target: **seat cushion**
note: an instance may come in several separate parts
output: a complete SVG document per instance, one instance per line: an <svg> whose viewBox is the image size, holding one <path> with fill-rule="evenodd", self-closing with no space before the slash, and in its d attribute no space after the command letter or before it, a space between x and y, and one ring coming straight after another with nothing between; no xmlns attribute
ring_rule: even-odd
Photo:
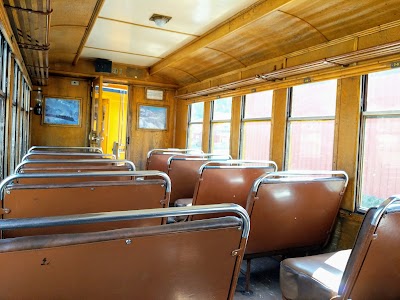
<svg viewBox="0 0 400 300"><path fill-rule="evenodd" d="M337 296L342 276L351 252L351 248L349 250L304 257L286 259L281 262L280 273L280 285L283 296L287 299L319 299L317 300L328 299Z"/></svg>
<svg viewBox="0 0 400 300"><path fill-rule="evenodd" d="M192 206L193 198L181 198L183 199L179 199L175 201L174 206L177 207L181 207Z"/></svg>

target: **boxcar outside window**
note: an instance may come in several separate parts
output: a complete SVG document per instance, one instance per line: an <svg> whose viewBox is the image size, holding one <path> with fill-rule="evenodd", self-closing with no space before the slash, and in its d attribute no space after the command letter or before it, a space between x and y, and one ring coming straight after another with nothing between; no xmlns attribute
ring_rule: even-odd
<svg viewBox="0 0 400 300"><path fill-rule="evenodd" d="M332 170L333 153L336 100L337 80L330 80L321 82L292 87L289 93L289 112L288 121L286 155L285 160L287 170Z"/></svg>
<svg viewBox="0 0 400 300"><path fill-rule="evenodd" d="M210 149L212 153L223 154L230 154L230 132L231 120L232 102L232 98L226 98L213 101L211 105L211 130Z"/></svg>
<svg viewBox="0 0 400 300"><path fill-rule="evenodd" d="M385 199L391 195L399 192L400 188L400 156L398 155L400 147L400 96L397 89L400 85L400 69L392 69L394 70L370 74L363 77L363 82L362 97L363 101L361 149L360 162L360 175L359 208L364 209L378 205Z"/></svg>
<svg viewBox="0 0 400 300"><path fill-rule="evenodd" d="M269 160L271 155L269 154L270 146L271 117L272 111L272 103L273 91L267 91L245 95L243 99L241 124L240 159Z"/></svg>
<svg viewBox="0 0 400 300"><path fill-rule="evenodd" d="M189 106L188 128L187 139L187 148L194 149L202 149L202 141L203 125L204 109L204 105L203 101L198 103L194 103Z"/></svg>

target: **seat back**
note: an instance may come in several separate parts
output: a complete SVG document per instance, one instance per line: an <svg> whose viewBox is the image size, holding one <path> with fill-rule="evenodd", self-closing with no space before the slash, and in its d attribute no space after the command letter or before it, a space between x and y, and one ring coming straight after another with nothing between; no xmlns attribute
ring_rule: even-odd
<svg viewBox="0 0 400 300"><path fill-rule="evenodd" d="M163 172L168 173L168 161L171 156L175 155L177 154L169 153L156 153L148 157L146 165L146 170L158 170Z"/></svg>
<svg viewBox="0 0 400 300"><path fill-rule="evenodd" d="M204 153L200 150L190 149L177 149L174 148L170 149L154 149L149 151L147 155L146 170L156 170L161 171L167 173L168 171L168 160L171 156L178 155L185 155L191 153L196 153L200 154Z"/></svg>
<svg viewBox="0 0 400 300"><path fill-rule="evenodd" d="M246 208L251 218L252 227L246 252L247 257L269 254L277 254L304 248L319 248L326 244L330 236L348 180L347 173L340 171L323 172L312 171L308 172L279 172L267 174L256 181L248 198Z"/></svg>
<svg viewBox="0 0 400 300"><path fill-rule="evenodd" d="M400 195L388 198L379 208L373 208L368 211L365 217L359 232L354 246L344 272L339 290L340 299L398 299L400 294L400 274L399 270L400 266L400 255L398 250L400 246Z"/></svg>
<svg viewBox="0 0 400 300"><path fill-rule="evenodd" d="M139 171L126 173L133 176L133 180L125 181L92 182L61 184L14 184L6 186L4 196L2 200L3 214L3 219L29 218L38 217L59 216L75 214L94 213L112 211L120 211L168 207L170 194L170 181L166 173L156 172ZM146 219L138 221L122 222L99 224L90 224L77 227L71 226L17 230L10 230L3 233L3 237L12 237L32 235L62 233L84 232L114 229L118 228L157 225L164 223L162 219ZM146 176L159 179L142 179ZM138 177L143 178L138 181Z"/></svg>
<svg viewBox="0 0 400 300"><path fill-rule="evenodd" d="M95 147L74 147L54 146L32 146L28 151L27 153L36 152L68 152L66 153L73 152L81 152L85 153L89 152L90 153L98 153L102 154L103 152L101 148Z"/></svg>
<svg viewBox="0 0 400 300"><path fill-rule="evenodd" d="M21 162L16 168L14 173L41 173L56 172L54 173L63 172L73 172L108 171L135 171L135 166L132 161L125 160L103 159L96 159L74 160L71 159L67 160L52 160L26 160Z"/></svg>
<svg viewBox="0 0 400 300"><path fill-rule="evenodd" d="M177 199L188 198L192 198L194 193L195 187L199 177L199 169L204 163L209 162L211 158L207 155L208 156L202 158L190 157L183 157L180 155L176 155L168 158L168 174L171 180L173 188L171 194L170 205L173 205ZM220 156L216 159L226 160L231 157L225 156Z"/></svg>
<svg viewBox="0 0 400 300"><path fill-rule="evenodd" d="M225 203L235 203L245 208L248 195L254 181L261 176L271 172L277 171L277 167L275 163L271 161L255 161L233 160L224 162L209 162L201 166L199 171L200 175L197 181L193 198L193 205L201 205ZM212 217L210 215L200 215L192 217L195 219Z"/></svg>
<svg viewBox="0 0 400 300"><path fill-rule="evenodd" d="M126 171L114 170L113 167L106 167L107 171L95 171L91 172L90 170L80 169L72 171L65 170L63 169L61 173L51 172L41 173L33 172L29 172L22 174L15 174L8 177L3 180L3 182L11 182L11 181L15 184L29 184L33 185L42 184L64 184L88 182L99 181L103 182L110 181L127 181L132 180L136 175L134 173L138 171ZM148 171L150 172L154 172L158 173L158 171Z"/></svg>
<svg viewBox="0 0 400 300"><path fill-rule="evenodd" d="M249 228L248 215L237 207L208 206L207 208L192 207L188 209L175 208L90 215L72 216L30 220L16 220L12 223L0 220L0 227L4 228L30 226L47 226L57 224L80 224L89 220L99 222L124 219L128 220L153 217L157 218L202 212L226 211L240 214L240 218L230 217L147 227L114 230L102 232L25 237L9 240L0 240L0 260L2 268L0 279L6 288L2 293L2 297L9 299L83 299L186 299L191 298L224 300L233 298Z"/></svg>
<svg viewBox="0 0 400 300"><path fill-rule="evenodd" d="M58 152L38 151L35 151L28 153L23 157L21 161L28 160L26 159L33 160L39 160L50 159L54 160L59 159L115 159L115 156L111 154L94 153L88 152L90 153L70 152L72 153L66 152Z"/></svg>

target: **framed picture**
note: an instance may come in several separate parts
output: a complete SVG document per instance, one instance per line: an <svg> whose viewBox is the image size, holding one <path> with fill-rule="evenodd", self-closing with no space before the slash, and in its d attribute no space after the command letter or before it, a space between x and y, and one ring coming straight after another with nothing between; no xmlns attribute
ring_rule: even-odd
<svg viewBox="0 0 400 300"><path fill-rule="evenodd" d="M164 90L148 88L146 88L146 99L149 100L156 100L160 101L164 100Z"/></svg>
<svg viewBox="0 0 400 300"><path fill-rule="evenodd" d="M65 126L80 126L81 116L81 99L50 97L46 97L44 103L43 124Z"/></svg>
<svg viewBox="0 0 400 300"><path fill-rule="evenodd" d="M167 107L142 105L139 105L138 114L139 114L138 121L138 125L139 129L165 130L167 130Z"/></svg>

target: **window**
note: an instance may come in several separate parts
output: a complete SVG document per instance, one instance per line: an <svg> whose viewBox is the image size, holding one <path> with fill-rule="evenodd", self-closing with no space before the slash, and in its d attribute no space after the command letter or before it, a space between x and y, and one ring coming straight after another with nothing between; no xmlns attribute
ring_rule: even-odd
<svg viewBox="0 0 400 300"><path fill-rule="evenodd" d="M30 92L29 87L24 78L23 77L21 93L22 92L21 98L20 121L20 135L19 139L20 149L20 154L19 152L20 157L19 160L22 159L23 155L25 155L28 149L29 131L29 110Z"/></svg>
<svg viewBox="0 0 400 300"><path fill-rule="evenodd" d="M0 180L4 179L5 175L4 169L5 149L5 130L6 118L5 99L4 95L0 92L0 160L1 158L0 165Z"/></svg>
<svg viewBox="0 0 400 300"><path fill-rule="evenodd" d="M400 192L400 97L397 88L400 84L400 69L370 74L363 77L363 99L362 130L360 164L360 189L358 193L359 207L363 209L379 205L385 198Z"/></svg>
<svg viewBox="0 0 400 300"><path fill-rule="evenodd" d="M25 81L25 92L24 101L25 105L24 116L24 128L23 147L23 151L21 155L21 158L27 153L29 145L29 139L30 119L30 93L31 95L29 86Z"/></svg>
<svg viewBox="0 0 400 300"><path fill-rule="evenodd" d="M232 102L232 98L224 98L212 102L211 109L211 131L210 148L212 153L223 154L230 154L230 128L231 116Z"/></svg>
<svg viewBox="0 0 400 300"><path fill-rule="evenodd" d="M10 156L10 171L12 172L15 168L18 163L18 133L19 130L18 125L19 125L18 118L19 112L18 114L19 107L20 87L21 73L18 66L15 61L14 68L14 82L12 102L11 117L11 133Z"/></svg>
<svg viewBox="0 0 400 300"><path fill-rule="evenodd" d="M1 52L2 56L1 67L2 67L1 74L1 91L3 94L3 99L1 104L0 113L0 122L1 126L0 130L2 131L1 136L0 154L2 174L2 178L6 177L10 173L8 164L9 142L7 135L9 134L8 129L8 125L5 121L8 119L6 115L8 112L7 108L11 99L9 93L9 87L8 85L10 73L9 70L11 63L11 51L5 39L3 37L2 42L2 48Z"/></svg>
<svg viewBox="0 0 400 300"><path fill-rule="evenodd" d="M336 100L337 80L326 81L298 86L291 88L289 95L289 100L290 107L289 111L286 156L286 168L290 170L332 170L334 134L334 122L336 106Z"/></svg>
<svg viewBox="0 0 400 300"><path fill-rule="evenodd" d="M187 139L187 148L192 149L197 149L202 150L202 141L203 125L204 107L204 103L200 103L195 103L190 105L189 110L189 117Z"/></svg>
<svg viewBox="0 0 400 300"><path fill-rule="evenodd" d="M6 151L5 153L6 138L5 140L6 132L6 100L5 102L6 92L5 85L6 81L7 67L6 69L7 64L5 63L7 60L8 49L6 41L5 41L0 33L0 67L1 65L0 72L0 108L0 180L4 179L5 175L4 165L5 161L5 157Z"/></svg>
<svg viewBox="0 0 400 300"><path fill-rule="evenodd" d="M242 117L241 130L240 155L240 159L257 160L269 160L270 137L271 125L272 103L273 91L267 91L243 96L243 103Z"/></svg>

